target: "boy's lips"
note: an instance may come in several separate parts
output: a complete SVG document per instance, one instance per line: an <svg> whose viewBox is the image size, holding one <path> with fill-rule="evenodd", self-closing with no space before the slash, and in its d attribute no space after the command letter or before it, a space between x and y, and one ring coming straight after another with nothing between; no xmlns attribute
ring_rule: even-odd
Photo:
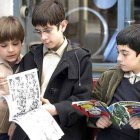
<svg viewBox="0 0 140 140"><path fill-rule="evenodd" d="M122 68L125 68L127 66L120 64L121 69Z"/></svg>
<svg viewBox="0 0 140 140"><path fill-rule="evenodd" d="M51 43L44 43L45 46L47 46Z"/></svg>
<svg viewBox="0 0 140 140"><path fill-rule="evenodd" d="M16 55L8 55L7 58L12 58L16 57Z"/></svg>

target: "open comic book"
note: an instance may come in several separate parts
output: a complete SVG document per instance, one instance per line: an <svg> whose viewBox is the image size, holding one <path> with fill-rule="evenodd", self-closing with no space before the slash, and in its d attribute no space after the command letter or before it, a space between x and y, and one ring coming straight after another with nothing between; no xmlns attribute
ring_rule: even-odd
<svg viewBox="0 0 140 140"><path fill-rule="evenodd" d="M140 115L140 102L128 101L123 101L117 102L109 106L108 106L103 102L94 100L90 100L88 101L82 101L74 102L73 101L72 106L81 112L88 117L93 117L98 118L102 116L103 115L110 117L111 120L113 124L121 128L123 126L128 123L128 122L130 118L131 117Z"/></svg>
<svg viewBox="0 0 140 140"><path fill-rule="evenodd" d="M12 75L11 75L7 77L9 89L9 95L3 96L6 100L8 104L9 108L9 121L12 121L17 123L26 133L29 136L30 140L57 140L61 138L64 134L52 116L47 112L43 106L41 106L40 99L40 89L37 72L37 69L33 69L27 71Z"/></svg>

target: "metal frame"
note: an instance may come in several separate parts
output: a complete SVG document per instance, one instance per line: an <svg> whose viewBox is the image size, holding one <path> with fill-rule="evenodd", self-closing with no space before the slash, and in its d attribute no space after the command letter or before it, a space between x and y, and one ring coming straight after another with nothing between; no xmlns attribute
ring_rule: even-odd
<svg viewBox="0 0 140 140"><path fill-rule="evenodd" d="M126 27L135 22L134 17L134 8L133 10L134 6L134 0L118 0L118 1L117 5L118 3L117 7L118 6L117 10L118 8L117 15L117 19L118 19L117 23L118 27L117 25L117 30L119 31Z"/></svg>
<svg viewBox="0 0 140 140"><path fill-rule="evenodd" d="M94 58L94 56L98 55L105 47L108 40L108 35L109 37L108 32L108 26L106 21L102 15L98 12L93 9L86 7L78 7L76 8L75 8L71 10L66 13L66 17L70 16L72 13L83 10L83 11L87 11L90 12L95 15L99 18L102 24L104 30L103 35L104 33L104 37L100 47L99 48L96 52L92 54L91 58Z"/></svg>

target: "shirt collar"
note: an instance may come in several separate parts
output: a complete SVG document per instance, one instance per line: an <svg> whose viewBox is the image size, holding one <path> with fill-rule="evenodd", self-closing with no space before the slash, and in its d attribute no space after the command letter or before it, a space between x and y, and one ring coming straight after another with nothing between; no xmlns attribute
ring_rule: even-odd
<svg viewBox="0 0 140 140"><path fill-rule="evenodd" d="M15 64L19 64L23 56L21 53L19 57L18 58L18 59Z"/></svg>
<svg viewBox="0 0 140 140"><path fill-rule="evenodd" d="M44 45L43 49L43 53L44 55L49 52L54 53L61 57L62 57L64 51L68 43L67 39L65 38L63 43L59 48L57 51L54 51L45 47Z"/></svg>
<svg viewBox="0 0 140 140"><path fill-rule="evenodd" d="M134 74L131 70L130 72L126 72L124 75L125 78L135 77L134 76L140 77L140 72L136 74Z"/></svg>
<svg viewBox="0 0 140 140"><path fill-rule="evenodd" d="M8 66L10 65L6 62L6 61L1 58L0 59L0 64L4 64ZM21 60L23 56L21 53L18 59L15 64L19 64L19 63Z"/></svg>

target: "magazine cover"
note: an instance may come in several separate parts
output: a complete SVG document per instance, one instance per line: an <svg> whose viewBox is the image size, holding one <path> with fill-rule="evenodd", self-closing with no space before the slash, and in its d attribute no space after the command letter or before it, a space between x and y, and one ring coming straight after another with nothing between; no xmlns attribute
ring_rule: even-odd
<svg viewBox="0 0 140 140"><path fill-rule="evenodd" d="M111 120L114 125L116 125L121 128L123 126L129 122L130 117L136 116L140 115L140 102L128 101L123 101L117 102L113 104L108 107L104 102L94 100L90 100L88 101L83 101L73 102L72 105L73 107L81 112L88 117L91 118L91 117L98 118L104 115L110 117Z"/></svg>

